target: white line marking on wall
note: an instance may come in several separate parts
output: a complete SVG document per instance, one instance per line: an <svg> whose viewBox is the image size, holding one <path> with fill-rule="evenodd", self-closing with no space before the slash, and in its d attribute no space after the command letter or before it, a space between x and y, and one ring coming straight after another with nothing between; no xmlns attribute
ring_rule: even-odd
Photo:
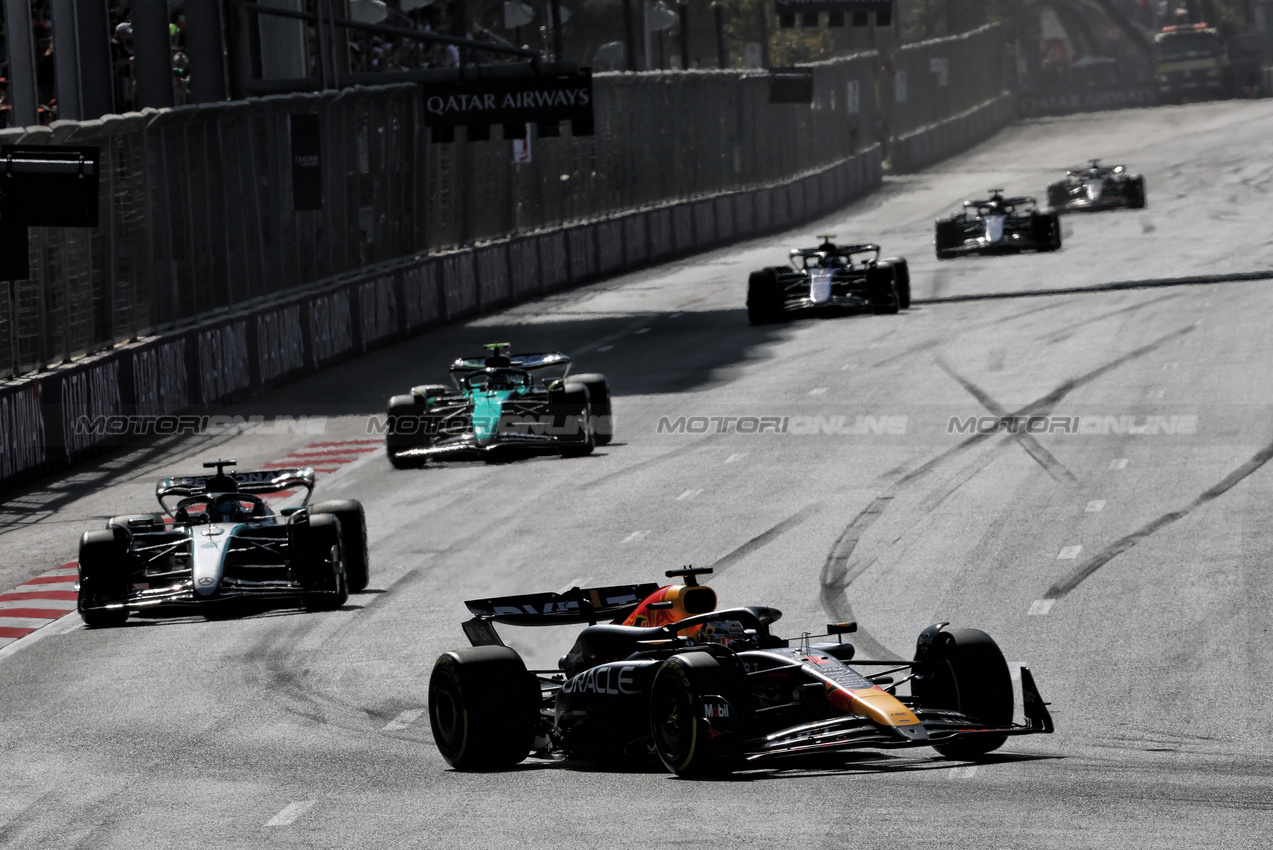
<svg viewBox="0 0 1273 850"><path fill-rule="evenodd" d="M1119 470L1124 469L1128 466L1129 460L1125 458L1119 458L1111 461L1108 468L1111 470Z"/></svg>
<svg viewBox="0 0 1273 850"><path fill-rule="evenodd" d="M1033 600L1027 614L1031 616L1040 616L1047 615L1053 606L1055 599L1047 598Z"/></svg>
<svg viewBox="0 0 1273 850"><path fill-rule="evenodd" d="M1057 559L1062 560L1068 560L1077 559L1078 556L1082 549L1082 545L1074 545L1063 547L1057 555Z"/></svg>
<svg viewBox="0 0 1273 850"><path fill-rule="evenodd" d="M688 489L675 498L679 501L685 501L694 499L704 491L701 489Z"/></svg>
<svg viewBox="0 0 1273 850"><path fill-rule="evenodd" d="M651 533L651 530L639 530L633 532L621 541L623 543L631 543L638 542L642 540Z"/></svg>
<svg viewBox="0 0 1273 850"><path fill-rule="evenodd" d="M316 804L315 800L293 802L287 806L265 824L267 826L289 826Z"/></svg>
<svg viewBox="0 0 1273 850"><path fill-rule="evenodd" d="M1086 513L1094 513L1103 511L1107 500L1093 500L1088 502L1084 509Z"/></svg>
<svg viewBox="0 0 1273 850"><path fill-rule="evenodd" d="M412 725L417 719L425 713L426 709L420 708L404 711L383 727L382 731L392 732L405 729Z"/></svg>
<svg viewBox="0 0 1273 850"><path fill-rule="evenodd" d="M822 395L828 391L829 387L818 387L809 391L809 395L813 396Z"/></svg>
<svg viewBox="0 0 1273 850"><path fill-rule="evenodd" d="M748 452L732 453L724 462L727 463L734 463L740 461L748 455Z"/></svg>

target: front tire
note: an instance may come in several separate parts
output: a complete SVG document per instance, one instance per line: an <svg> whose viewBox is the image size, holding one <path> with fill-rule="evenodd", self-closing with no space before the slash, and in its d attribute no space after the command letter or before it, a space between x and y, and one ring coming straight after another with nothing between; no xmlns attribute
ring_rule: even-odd
<svg viewBox="0 0 1273 850"><path fill-rule="evenodd" d="M397 469L417 468L423 465L423 459L401 455L406 450L422 447L428 443L424 433L426 404L422 398L413 394L395 396L390 399L386 419L386 453L391 464Z"/></svg>
<svg viewBox="0 0 1273 850"><path fill-rule="evenodd" d="M592 422L588 386L571 380L559 389L551 392L549 402L554 428L562 444L561 453L563 457L582 457L592 453L597 445Z"/></svg>
<svg viewBox="0 0 1273 850"><path fill-rule="evenodd" d="M993 726L1011 725L1014 709L1014 695L1009 668L1001 651L993 639L983 631L971 628L938 631L922 665L923 672L912 680L912 692L922 707L957 711L978 722ZM975 758L997 749L1006 742L1006 736L981 735L934 746L938 753L950 758Z"/></svg>
<svg viewBox="0 0 1273 850"><path fill-rule="evenodd" d="M783 319L783 297L778 276L778 269L767 268L751 274L748 281L747 310L749 322L753 325L773 324Z"/></svg>
<svg viewBox="0 0 1273 850"><path fill-rule="evenodd" d="M656 672L651 690L651 730L655 748L665 767L674 774L685 777L727 775L745 765L741 746L751 708L745 673L734 662L722 660L706 652L689 652L671 656Z"/></svg>
<svg viewBox="0 0 1273 850"><path fill-rule="evenodd" d="M908 263L904 258L889 258L884 261L892 266L895 271L895 284L899 307L902 311L910 308L911 302L911 286Z"/></svg>
<svg viewBox="0 0 1273 850"><path fill-rule="evenodd" d="M897 287L897 279L895 270L893 266L885 261L867 270L867 285L868 297L875 313L880 314L895 314L899 312L900 306L900 297Z"/></svg>
<svg viewBox="0 0 1273 850"><path fill-rule="evenodd" d="M79 589L77 595L77 608L85 625L90 628L104 628L122 626L129 617L128 600L131 566L128 553L130 534L124 529L116 525L106 530L87 532L81 537L78 562ZM102 608L106 605L119 605L123 607Z"/></svg>
<svg viewBox="0 0 1273 850"><path fill-rule="evenodd" d="M570 381L580 383L587 387L593 429L596 444L604 446L612 441L614 434L614 420L611 395L608 382L604 375L597 373L571 375Z"/></svg>
<svg viewBox="0 0 1273 850"><path fill-rule="evenodd" d="M1138 176L1130 181L1129 190L1129 207L1132 209L1144 209L1147 205L1145 181L1143 176Z"/></svg>
<svg viewBox="0 0 1273 850"><path fill-rule="evenodd" d="M305 522L294 523L289 530L289 547L291 566L302 587L301 602L305 610L312 612L336 610L347 602L349 589L343 562L343 549L340 522L334 514L320 514L307 517Z"/></svg>
<svg viewBox="0 0 1273 850"><path fill-rule="evenodd" d="M537 681L527 670L520 656L512 649L502 646L480 646L447 652L436 660L429 683L428 708L434 741L444 760L455 769L463 771L496 770L510 768L523 761L532 748L539 721L540 690Z"/></svg>
<svg viewBox="0 0 1273 850"><path fill-rule="evenodd" d="M311 506L309 512L311 518L319 514L335 515L340 525L344 568L349 591L356 593L365 590L369 582L369 562L365 512L361 503L355 500L341 500L324 502Z"/></svg>
<svg viewBox="0 0 1273 850"><path fill-rule="evenodd" d="M936 256L938 260L952 259L958 255L956 249L960 243L958 226L954 221L945 220L936 222L935 238Z"/></svg>

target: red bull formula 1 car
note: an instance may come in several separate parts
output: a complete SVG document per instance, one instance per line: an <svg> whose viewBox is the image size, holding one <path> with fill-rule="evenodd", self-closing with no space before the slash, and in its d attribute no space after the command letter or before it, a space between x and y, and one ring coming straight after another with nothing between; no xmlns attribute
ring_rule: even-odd
<svg viewBox="0 0 1273 850"><path fill-rule="evenodd" d="M1130 174L1123 165L1108 167L1101 166L1098 160L1092 159L1088 168L1067 171L1066 179L1050 184L1048 191L1049 205L1057 212L1095 211L1120 208L1143 209L1146 205L1146 190L1144 176Z"/></svg>
<svg viewBox="0 0 1273 850"><path fill-rule="evenodd" d="M122 626L132 613L197 612L212 618L242 611L249 605L299 605L310 611L329 610L342 606L350 593L364 590L369 579L365 516L360 502L347 500L307 505L315 482L313 469L279 469L244 472L227 471L235 460L220 460L203 464L216 474L178 476L159 480L155 492L164 513L111 517L104 530L86 532L80 540L78 572L78 611L88 627ZM305 490L303 505L276 512L261 496L295 491Z"/></svg>
<svg viewBox="0 0 1273 850"><path fill-rule="evenodd" d="M712 570L690 568L666 572L686 584L637 584L467 601L474 618L463 624L472 647L444 653L436 662L429 685L429 712L436 745L445 760L459 771L509 768L530 756L632 765L659 761L674 774L692 776L722 774L817 754L872 748L930 747L950 758L975 758L999 748L1009 736L1053 732L1053 723L1028 668L1021 668L1025 724L1014 723L1014 690L1009 669L996 643L983 632L935 624L920 632L914 660L859 660L843 635L857 629L851 622L829 626L824 641L781 639L770 630L782 613L770 607L750 606L717 610L713 588L698 584L697 576ZM528 626L588 623L555 671L528 671L519 655L496 635L494 623ZM910 695L897 693L905 682Z"/></svg>

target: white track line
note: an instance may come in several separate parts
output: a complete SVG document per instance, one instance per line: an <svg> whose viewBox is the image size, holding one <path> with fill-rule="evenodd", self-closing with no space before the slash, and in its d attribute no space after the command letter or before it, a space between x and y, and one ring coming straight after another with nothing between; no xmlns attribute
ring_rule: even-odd
<svg viewBox="0 0 1273 850"><path fill-rule="evenodd" d="M639 530L633 532L621 541L623 543L634 543L642 540L652 532L649 530Z"/></svg>
<svg viewBox="0 0 1273 850"><path fill-rule="evenodd" d="M675 498L679 501L685 501L694 499L704 491L701 489L688 489Z"/></svg>
<svg viewBox="0 0 1273 850"><path fill-rule="evenodd" d="M734 463L740 461L748 455L748 452L732 453L723 463Z"/></svg>
<svg viewBox="0 0 1273 850"><path fill-rule="evenodd" d="M1106 504L1106 500L1093 500L1088 502L1084 509L1086 513L1094 513L1103 511Z"/></svg>
<svg viewBox="0 0 1273 850"><path fill-rule="evenodd" d="M1108 468L1111 470L1119 470L1124 469L1129 465L1129 460L1125 458L1119 458L1111 461Z"/></svg>
<svg viewBox="0 0 1273 850"><path fill-rule="evenodd" d="M1030 616L1043 616L1049 613L1056 599L1046 598L1042 598L1033 601L1027 613Z"/></svg>
<svg viewBox="0 0 1273 850"><path fill-rule="evenodd" d="M409 727L420 717L425 713L426 709L420 708L404 711L383 727L382 731L390 732L403 730Z"/></svg>
<svg viewBox="0 0 1273 850"><path fill-rule="evenodd" d="M289 826L316 804L316 800L292 802L283 809L265 824L265 826Z"/></svg>
<svg viewBox="0 0 1273 850"><path fill-rule="evenodd" d="M823 395L828 392L829 387L818 387L809 391L808 395L814 396Z"/></svg>
<svg viewBox="0 0 1273 850"><path fill-rule="evenodd" d="M1077 558L1082 549L1082 545L1070 545L1062 548L1057 556L1057 560L1072 560Z"/></svg>

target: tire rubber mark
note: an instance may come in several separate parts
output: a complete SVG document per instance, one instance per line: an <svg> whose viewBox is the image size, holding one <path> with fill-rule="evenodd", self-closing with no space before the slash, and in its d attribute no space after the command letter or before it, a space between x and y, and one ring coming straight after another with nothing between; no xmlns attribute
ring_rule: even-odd
<svg viewBox="0 0 1273 850"><path fill-rule="evenodd" d="M1256 281L1273 279L1273 270L1252 272L1211 275L1203 275L1118 282L1081 287L1058 288L1011 292L979 293L924 299L912 299L913 304L957 303L962 302L1082 294L1173 286L1196 285L1209 285L1223 283Z"/></svg>
<svg viewBox="0 0 1273 850"><path fill-rule="evenodd" d="M1199 507L1217 498L1266 464L1273 456L1273 443L1259 451L1250 459L1232 472L1218 483L1198 496L1185 508L1164 514L1131 534L1117 541L1095 556L1085 562L1066 578L1056 583L1049 589L1044 598L1054 600L1062 598L1112 559L1133 548L1140 542L1161 529L1187 516Z"/></svg>
<svg viewBox="0 0 1273 850"><path fill-rule="evenodd" d="M745 557L768 544L783 534L795 528L817 513L821 508L816 505L811 505L802 508L794 514L754 537L716 561L711 566L714 575L718 575Z"/></svg>

